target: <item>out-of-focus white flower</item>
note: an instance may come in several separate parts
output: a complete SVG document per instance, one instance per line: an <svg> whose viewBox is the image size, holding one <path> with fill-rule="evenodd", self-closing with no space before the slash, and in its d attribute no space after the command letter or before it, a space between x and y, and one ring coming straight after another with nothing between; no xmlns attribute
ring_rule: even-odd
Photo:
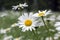
<svg viewBox="0 0 60 40"><path fill-rule="evenodd" d="M47 37L46 40L53 40L52 37Z"/></svg>
<svg viewBox="0 0 60 40"><path fill-rule="evenodd" d="M4 17L8 15L9 14L3 13L0 15L0 17Z"/></svg>
<svg viewBox="0 0 60 40"><path fill-rule="evenodd" d="M9 31L12 30L10 29L12 28L8 28L4 30Z"/></svg>
<svg viewBox="0 0 60 40"><path fill-rule="evenodd" d="M29 13L25 13L17 19L20 21L18 21L18 25L20 29L22 26L22 30L24 33L27 29L28 32L28 30L32 31L32 29L35 30L35 27L40 26L38 25L39 23L38 22L40 21L36 20L38 18L33 17L33 13L27 14Z"/></svg>
<svg viewBox="0 0 60 40"><path fill-rule="evenodd" d="M34 16L36 17L47 16L47 15L52 13L50 13L51 11L52 10L47 11L47 10L43 11L38 11L38 13L35 13Z"/></svg>
<svg viewBox="0 0 60 40"><path fill-rule="evenodd" d="M39 27L44 26L44 23L43 22L39 22L38 26L39 24Z"/></svg>
<svg viewBox="0 0 60 40"><path fill-rule="evenodd" d="M51 29L48 30L54 32L56 31L52 29Z"/></svg>
<svg viewBox="0 0 60 40"><path fill-rule="evenodd" d="M56 27L56 30L60 32L60 27Z"/></svg>
<svg viewBox="0 0 60 40"><path fill-rule="evenodd" d="M23 3L25 4L19 4L18 6L22 8L27 7L28 7L27 3Z"/></svg>
<svg viewBox="0 0 60 40"><path fill-rule="evenodd" d="M11 25L11 27L15 27L18 26L18 23L15 23Z"/></svg>
<svg viewBox="0 0 60 40"><path fill-rule="evenodd" d="M27 3L23 3L25 4L20 4L16 6L12 6L13 8L11 9L15 9L14 10L22 8L23 10L24 7L28 7Z"/></svg>
<svg viewBox="0 0 60 40"><path fill-rule="evenodd" d="M60 32L60 22L56 22L54 26L55 26L57 31Z"/></svg>
<svg viewBox="0 0 60 40"><path fill-rule="evenodd" d="M19 7L17 6L12 6L13 8L11 9L15 10Z"/></svg>
<svg viewBox="0 0 60 40"><path fill-rule="evenodd" d="M0 29L0 34L2 34L6 33L6 30L4 29Z"/></svg>
<svg viewBox="0 0 60 40"><path fill-rule="evenodd" d="M5 36L3 40L12 40L13 37L11 36Z"/></svg>
<svg viewBox="0 0 60 40"><path fill-rule="evenodd" d="M45 19L46 20L55 21L56 19L55 20L56 16L55 15L51 15L51 16Z"/></svg>
<svg viewBox="0 0 60 40"><path fill-rule="evenodd" d="M25 4L23 5L24 7L28 7L27 3L23 3Z"/></svg>
<svg viewBox="0 0 60 40"><path fill-rule="evenodd" d="M0 30L0 34L5 34L8 30L9 32L11 28L6 28L8 29L2 29Z"/></svg>
<svg viewBox="0 0 60 40"><path fill-rule="evenodd" d="M60 27L60 22L56 22L54 26L56 27Z"/></svg>
<svg viewBox="0 0 60 40"><path fill-rule="evenodd" d="M54 39L57 40L58 40L59 36L60 38L60 33L56 33L54 36Z"/></svg>
<svg viewBox="0 0 60 40"><path fill-rule="evenodd" d="M60 20L60 14L57 18L57 20Z"/></svg>

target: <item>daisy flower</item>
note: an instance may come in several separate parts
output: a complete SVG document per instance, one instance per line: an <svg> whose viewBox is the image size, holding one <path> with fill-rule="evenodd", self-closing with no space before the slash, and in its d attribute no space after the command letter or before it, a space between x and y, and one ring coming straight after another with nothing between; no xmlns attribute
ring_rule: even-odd
<svg viewBox="0 0 60 40"><path fill-rule="evenodd" d="M54 37L55 40L59 40L58 39L60 36L60 32L59 32L55 34Z"/></svg>
<svg viewBox="0 0 60 40"><path fill-rule="evenodd" d="M56 27L60 27L60 22L57 22L53 25Z"/></svg>
<svg viewBox="0 0 60 40"><path fill-rule="evenodd" d="M0 30L0 34L5 34L6 32L11 30L11 28L3 29L2 27Z"/></svg>
<svg viewBox="0 0 60 40"><path fill-rule="evenodd" d="M13 8L11 9L15 10L18 9L18 6L12 6Z"/></svg>
<svg viewBox="0 0 60 40"><path fill-rule="evenodd" d="M60 20L60 14L58 17L57 15L57 20Z"/></svg>
<svg viewBox="0 0 60 40"><path fill-rule="evenodd" d="M6 30L2 28L0 30L0 34L5 34L6 32Z"/></svg>
<svg viewBox="0 0 60 40"><path fill-rule="evenodd" d="M55 26L57 31L60 32L60 22L56 22L54 26Z"/></svg>
<svg viewBox="0 0 60 40"><path fill-rule="evenodd" d="M27 3L21 4L22 3L18 4L20 5L12 6L13 8L11 9L15 9L14 10L22 8L23 10L24 7L28 7Z"/></svg>
<svg viewBox="0 0 60 40"><path fill-rule="evenodd" d="M5 13L1 13L0 16L1 17L9 16L8 15L8 14L4 12Z"/></svg>
<svg viewBox="0 0 60 40"><path fill-rule="evenodd" d="M14 38L14 40L22 40L23 36L21 36L17 38Z"/></svg>
<svg viewBox="0 0 60 40"><path fill-rule="evenodd" d="M12 34L11 36L6 36L8 35L4 36L4 39L2 40L12 40L13 38Z"/></svg>
<svg viewBox="0 0 60 40"><path fill-rule="evenodd" d="M22 31L26 31L31 30L29 31L35 30L35 26L36 28L39 24L37 18L33 17L33 13L28 13L30 14L27 13L25 13L17 19L19 20L18 23L20 25L18 25L20 29L22 26Z"/></svg>
<svg viewBox="0 0 60 40"><path fill-rule="evenodd" d="M36 17L47 16L49 13L50 15L51 10L47 11L47 10L43 11L38 11L38 13L35 13L34 16Z"/></svg>
<svg viewBox="0 0 60 40"><path fill-rule="evenodd" d="M25 8L23 7L28 7L27 3L23 3L25 4L19 4L18 7Z"/></svg>
<svg viewBox="0 0 60 40"><path fill-rule="evenodd" d="M52 37L47 37L46 40L52 40Z"/></svg>
<svg viewBox="0 0 60 40"><path fill-rule="evenodd" d="M11 27L15 27L19 24L15 23L11 25Z"/></svg>
<svg viewBox="0 0 60 40"><path fill-rule="evenodd" d="M50 15L52 16L47 17L49 18L45 17L44 20L47 21L48 20L53 23L56 21L56 16L54 15Z"/></svg>

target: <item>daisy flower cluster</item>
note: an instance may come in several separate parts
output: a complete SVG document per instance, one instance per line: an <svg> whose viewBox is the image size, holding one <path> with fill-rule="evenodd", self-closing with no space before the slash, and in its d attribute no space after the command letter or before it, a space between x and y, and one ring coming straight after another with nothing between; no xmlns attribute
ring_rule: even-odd
<svg viewBox="0 0 60 40"><path fill-rule="evenodd" d="M12 26L10 27L19 26L20 29L21 27L23 32L30 30L31 31L36 29L36 27L39 27L44 25L40 20L40 18L48 15L48 13L49 15L51 11L49 10L50 11L44 10L46 11L38 11L38 13L35 13L31 12L28 14L29 13L24 13L18 18L18 22L13 24L14 25L10 25Z"/></svg>

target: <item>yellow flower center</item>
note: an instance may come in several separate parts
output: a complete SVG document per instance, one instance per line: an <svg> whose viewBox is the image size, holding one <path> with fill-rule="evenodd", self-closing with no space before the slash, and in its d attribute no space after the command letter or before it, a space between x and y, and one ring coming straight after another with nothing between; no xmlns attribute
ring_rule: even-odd
<svg viewBox="0 0 60 40"><path fill-rule="evenodd" d="M32 25L32 21L28 19L29 20L25 20L24 24L26 25L24 26L31 26Z"/></svg>
<svg viewBox="0 0 60 40"><path fill-rule="evenodd" d="M43 11L41 12L39 12L38 16L44 16L45 14L45 12Z"/></svg>

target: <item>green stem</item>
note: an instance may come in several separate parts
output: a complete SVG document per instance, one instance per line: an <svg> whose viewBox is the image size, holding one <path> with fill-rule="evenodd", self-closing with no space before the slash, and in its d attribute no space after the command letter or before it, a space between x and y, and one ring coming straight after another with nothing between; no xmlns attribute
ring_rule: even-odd
<svg viewBox="0 0 60 40"><path fill-rule="evenodd" d="M33 40L37 40L38 39L37 35L33 29L32 33L33 31L35 39L34 37Z"/></svg>
<svg viewBox="0 0 60 40"><path fill-rule="evenodd" d="M43 16L42 15L42 20L45 26L45 27L47 30L50 36L50 34L49 29L44 20Z"/></svg>
<svg viewBox="0 0 60 40"><path fill-rule="evenodd" d="M33 40L35 40L35 38L34 38L36 35L34 31L35 30L32 31L34 36L33 35Z"/></svg>
<svg viewBox="0 0 60 40"><path fill-rule="evenodd" d="M42 20L44 24L46 29L47 29L48 32L49 30L49 29L45 23L43 16L42 15Z"/></svg>

